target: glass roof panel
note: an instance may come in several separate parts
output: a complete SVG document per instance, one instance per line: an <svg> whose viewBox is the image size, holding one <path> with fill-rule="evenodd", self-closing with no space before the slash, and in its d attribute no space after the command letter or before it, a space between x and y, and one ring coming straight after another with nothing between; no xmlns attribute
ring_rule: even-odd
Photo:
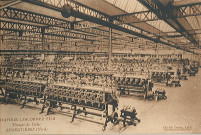
<svg viewBox="0 0 201 135"><path fill-rule="evenodd" d="M162 20L158 20L156 21L152 21L146 22L149 24L162 31L165 32L176 31L174 29L165 22Z"/></svg>
<svg viewBox="0 0 201 135"><path fill-rule="evenodd" d="M121 9L129 13L137 12L141 11L145 11L149 10L136 0L105 0L112 4Z"/></svg>
<svg viewBox="0 0 201 135"><path fill-rule="evenodd" d="M186 17L187 20L193 29L200 29L201 21L201 17L193 16L189 17Z"/></svg>

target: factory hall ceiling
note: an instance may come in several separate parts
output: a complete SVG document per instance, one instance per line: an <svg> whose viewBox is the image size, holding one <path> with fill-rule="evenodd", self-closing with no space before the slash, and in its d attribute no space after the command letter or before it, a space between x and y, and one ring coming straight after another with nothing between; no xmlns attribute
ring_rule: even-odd
<svg viewBox="0 0 201 135"><path fill-rule="evenodd" d="M146 50L157 49L155 48L166 50L176 49L195 54L201 54L200 49L201 44L200 40L201 36L201 0L130 0L0 0L0 27L1 43L3 46L1 50L10 48L14 50L49 50L49 51L57 49L63 50L90 51L108 51L109 29L110 27L112 30L112 46L113 50L133 50L137 49ZM65 11L64 5L70 9L69 11Z"/></svg>

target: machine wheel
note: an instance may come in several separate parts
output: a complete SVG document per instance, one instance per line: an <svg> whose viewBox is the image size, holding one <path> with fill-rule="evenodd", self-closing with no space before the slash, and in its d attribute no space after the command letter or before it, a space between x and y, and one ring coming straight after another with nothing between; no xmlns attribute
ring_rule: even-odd
<svg viewBox="0 0 201 135"><path fill-rule="evenodd" d="M113 124L117 124L118 120L118 113L117 112L113 112L111 115L111 121Z"/></svg>
<svg viewBox="0 0 201 135"><path fill-rule="evenodd" d="M139 124L141 121L139 118L138 120Z"/></svg>

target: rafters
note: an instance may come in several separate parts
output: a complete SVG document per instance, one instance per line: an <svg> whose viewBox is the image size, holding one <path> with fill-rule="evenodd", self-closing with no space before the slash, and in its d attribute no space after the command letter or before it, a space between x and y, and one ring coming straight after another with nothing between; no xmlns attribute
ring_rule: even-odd
<svg viewBox="0 0 201 135"><path fill-rule="evenodd" d="M32 25L24 24L22 23L12 22L0 20L1 26L1 30L14 31L18 32L21 31L25 31L35 33L41 33L41 27Z"/></svg>
<svg viewBox="0 0 201 135"><path fill-rule="evenodd" d="M18 9L12 8L6 8L1 11L0 18L4 18L16 20L21 21L29 22L38 24L42 24L50 27L51 26L58 27L66 29L70 29L70 22L62 20L62 19L52 17L43 15L41 14L39 14L31 12Z"/></svg>
<svg viewBox="0 0 201 135"><path fill-rule="evenodd" d="M87 14L84 14L85 12L85 7L83 7L84 9L82 10L82 5L73 1L71 7L74 11L70 12L72 13L70 15L65 8L69 8L68 7L64 7L62 11L63 13L61 14L65 17L69 17L69 15L75 17L76 17L92 22L102 25L107 26L105 27L110 27L117 30L133 35L137 36L153 41L157 43L161 43L166 45L169 46L186 51L193 53L195 53L188 50L182 49L181 47L173 45L168 42L171 42L164 39L154 38L153 38L140 33L136 31L134 27L126 25L120 25L122 26L116 25L113 20L112 23L110 18L106 19L104 19L108 17L106 15L105 17L98 19L100 18L96 18ZM92 11L90 12L96 12L96 10L89 9ZM117 22L118 22L118 20L114 21ZM100 15L102 16L105 14ZM83 10L84 12L82 12Z"/></svg>
<svg viewBox="0 0 201 135"><path fill-rule="evenodd" d="M163 20L167 23L177 31L179 32L188 39L196 45L196 46L200 44L199 43L197 39L188 32L186 26L187 28L188 21L187 23L185 19L184 18L182 23L186 23L186 24L184 27L181 23L180 20L175 19L177 18L169 19L165 19L169 17L167 16L173 16L173 9L171 12L167 12L170 11L167 9L171 8L172 10L172 6L170 5L167 7L163 5L163 4L158 1L158 2L151 0L137 0L141 3L156 14L159 18ZM181 12L176 12L176 14L181 14Z"/></svg>
<svg viewBox="0 0 201 135"><path fill-rule="evenodd" d="M103 42L107 45L108 34L107 27L115 28L115 32L113 32L113 38L114 44L118 45L118 41L121 44L126 44L135 46L136 42L136 38L140 37L152 41L153 43L157 43L183 50L191 53L195 53L184 48L180 42L175 40L172 35L162 31L160 28L152 26L151 23L144 23L150 21L154 21L166 18L169 24L182 34L181 35L177 34L176 37L185 37L197 45L198 44L196 36L197 34L191 29L189 24L184 26L178 18L185 18L185 17L201 15L201 3L194 3L182 4L175 6L173 6L166 11L171 11L172 13L165 14L156 6L162 6L155 3L151 3L157 8L152 10L139 12L134 13L111 16L102 10L96 10L96 9L81 3L75 0L21 0L21 2L38 7L45 9L52 10L56 13L64 11L60 9L66 4L69 4L72 8L73 13L69 15L79 19L69 22L70 19L63 18L61 15L54 17L49 14L37 13L33 10L27 11L29 9L13 6L11 5L2 9L0 14L1 22L0 20L2 30L18 32L18 37L12 39L21 40L26 40L32 37L23 33L28 33L41 34L43 30L41 29L45 29L44 36L49 36L56 37L64 39L60 41L64 42L66 38L71 38L74 42L81 43L92 44L96 42ZM141 1L153 1L151 0L138 0ZM53 39L56 43L58 39L52 38ZM148 26L144 30L142 26ZM63 12L63 16L65 17L65 12ZM149 3L148 4L150 6L154 6ZM52 29L53 26L57 29ZM129 35L124 37L124 34ZM145 24L141 26L140 23ZM19 37L20 35L26 37ZM106 5L108 4L101 1ZM151 30L152 27L155 30Z"/></svg>
<svg viewBox="0 0 201 135"><path fill-rule="evenodd" d="M126 24L129 23L139 23L143 22L152 21L160 20L160 18L154 14L153 10L147 10L149 11L144 11L131 13L118 15L112 16L113 19L116 19L122 21L120 22ZM172 16L167 16L169 15L167 13L165 17L167 19L182 18L186 17L195 16L201 15L201 5L191 5L189 6L185 6L177 8L171 8L167 9L167 12L173 12ZM156 11L157 12L160 10Z"/></svg>
<svg viewBox="0 0 201 135"><path fill-rule="evenodd" d="M6 1L6 3L5 4L0 6L0 9L3 9L11 6L16 5L22 2L21 0L11 0L9 1L10 0Z"/></svg>

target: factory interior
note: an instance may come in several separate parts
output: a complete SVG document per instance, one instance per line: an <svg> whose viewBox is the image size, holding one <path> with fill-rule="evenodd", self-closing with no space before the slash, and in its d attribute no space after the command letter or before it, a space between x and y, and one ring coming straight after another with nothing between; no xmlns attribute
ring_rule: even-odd
<svg viewBox="0 0 201 135"><path fill-rule="evenodd" d="M91 134L170 134L180 133L184 134L201 133L201 62L201 0L0 0L0 134Z"/></svg>

